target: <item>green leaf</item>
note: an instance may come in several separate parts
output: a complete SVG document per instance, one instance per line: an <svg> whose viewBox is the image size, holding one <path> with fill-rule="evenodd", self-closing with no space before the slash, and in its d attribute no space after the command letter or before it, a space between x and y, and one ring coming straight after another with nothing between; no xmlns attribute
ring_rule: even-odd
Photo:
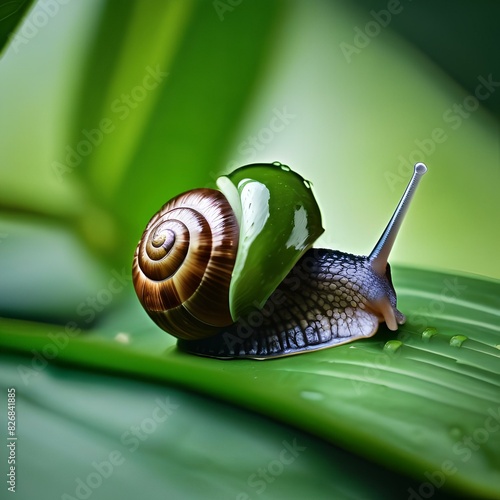
<svg viewBox="0 0 500 500"><path fill-rule="evenodd" d="M187 355L175 348L174 340L150 325L144 312L134 310L134 298L124 307L130 311L122 315L117 312L116 325L110 318L101 330L74 337L62 328L4 320L0 324L0 342L3 346L19 350L35 349L43 357L55 352L55 360L170 382L235 403L317 435L358 455L424 482L430 474L445 470L445 487L459 490L469 495L493 498L499 493L500 469L500 310L498 306L500 282L397 267L394 273L394 283L400 294L400 309L408 315L408 322L395 334L382 328L373 338L305 355L269 361L223 361ZM126 330L127 314L136 319ZM32 367L32 376L36 378L38 369Z"/></svg>
<svg viewBox="0 0 500 500"><path fill-rule="evenodd" d="M10 38L33 3L33 0L3 0L0 4L0 55Z"/></svg>
<svg viewBox="0 0 500 500"><path fill-rule="evenodd" d="M408 488L418 489L418 484L324 442L308 434L245 410L173 387L49 365L25 385L19 371L31 361L23 356L8 357L0 355L0 392L4 398L8 388L16 388L17 437L17 479L16 498L21 500L66 498L64 493L78 499L90 491L92 500L143 498L147 489L147 499L278 499L312 498L317 499L374 499L401 498L408 495ZM0 413L1 429L7 429L6 411Z"/></svg>

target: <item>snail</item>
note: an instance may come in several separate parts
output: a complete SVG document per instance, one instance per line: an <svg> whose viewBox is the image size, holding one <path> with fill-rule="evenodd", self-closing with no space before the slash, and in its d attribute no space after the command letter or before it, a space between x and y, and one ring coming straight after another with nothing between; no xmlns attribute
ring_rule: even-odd
<svg viewBox="0 0 500 500"><path fill-rule="evenodd" d="M180 194L168 202L149 221L135 252L133 263L133 281L138 298L152 320L160 327L177 338L179 349L193 354L224 359L268 359L308 352L338 345L374 335L382 321L394 332L406 317L399 311L388 258L405 214L420 179L427 169L423 163L417 163L410 181L393 215L378 242L368 256L358 256L333 250L312 248L313 243L323 232L320 211L309 182L286 166L276 162L272 164L249 164L217 179L218 190L206 188L196 189Z"/></svg>

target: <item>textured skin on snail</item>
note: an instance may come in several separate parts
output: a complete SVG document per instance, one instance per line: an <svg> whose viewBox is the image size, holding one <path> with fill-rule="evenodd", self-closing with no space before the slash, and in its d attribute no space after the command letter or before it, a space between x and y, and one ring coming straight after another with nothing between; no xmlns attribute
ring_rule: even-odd
<svg viewBox="0 0 500 500"><path fill-rule="evenodd" d="M164 330L174 332L178 338L193 339L213 335L222 327L233 323L229 309L228 293L238 242L238 225L230 205L219 191L211 189L195 189L176 197L163 206L147 225L135 254L133 268L133 281L139 300L152 319Z"/></svg>
<svg viewBox="0 0 500 500"><path fill-rule="evenodd" d="M326 249L310 249L300 260L271 296L262 310L254 311L228 328L209 338L187 342L179 341L179 347L189 352L217 358L261 358L278 357L326 348L374 335L383 316L379 309L379 304L388 298L398 324L404 323L404 315L396 309L396 295L392 283L389 265L385 276L379 276L373 273L368 258Z"/></svg>

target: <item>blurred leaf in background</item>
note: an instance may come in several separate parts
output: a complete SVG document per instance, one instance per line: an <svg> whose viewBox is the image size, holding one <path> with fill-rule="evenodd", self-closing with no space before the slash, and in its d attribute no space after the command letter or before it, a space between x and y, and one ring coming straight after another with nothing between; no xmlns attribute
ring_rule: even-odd
<svg viewBox="0 0 500 500"><path fill-rule="evenodd" d="M31 0L3 0L0 4L0 53L1 53L21 20L33 3ZM23 43L23 41L20 37L17 41L14 39L12 44Z"/></svg>
<svg viewBox="0 0 500 500"><path fill-rule="evenodd" d="M18 386L21 455L30 483L19 475L20 498L52 498L75 493L77 477L84 478L116 448L125 453L120 438L125 429L149 416L138 411L144 390L153 396L163 390L152 384L49 366L57 361L175 384L228 401L277 419L282 425L166 386L183 408L181 417L157 435L108 480L91 492L93 498L124 498L124 478L147 478L155 493L150 498L263 498L385 498L422 497L445 495L436 481L478 497L494 497L499 465L498 436L494 432L464 464L452 447L474 433L500 405L498 293L500 233L499 65L497 27L500 5L496 2L392 1L313 1L89 0L82 2L39 0L12 34L30 2L4 2L0 7L0 41L10 40L0 63L0 315L9 319L0 319L0 345L24 356L2 360L2 387ZM389 333L384 330L364 343L267 364L191 359L175 351L173 339L159 331L139 308L131 287L131 257L145 224L166 200L183 190L212 185L219 174L249 162L283 161L312 181L327 229L318 244L360 254L368 254L397 203L415 161L424 161L430 167L393 252L394 280L408 323L398 334L402 357L382 367ZM283 439L293 439L298 428L344 447L349 453L301 434L308 451L259 489L249 477L280 457ZM64 479L46 484L53 471L50 462L43 463L43 473L32 475L45 448L55 458ZM199 453L196 442L199 414L206 416L207 438ZM206 489L198 490L184 475L192 465ZM449 478L440 468L448 459L458 468ZM257 429L251 450L244 437L250 428ZM459 351L451 340L459 335L469 339ZM334 471L346 460L356 473ZM56 445L54 421L66 446ZM359 471L369 471L367 486L359 481ZM438 328L436 336L425 337L426 327ZM217 428L230 429L230 438Z"/></svg>

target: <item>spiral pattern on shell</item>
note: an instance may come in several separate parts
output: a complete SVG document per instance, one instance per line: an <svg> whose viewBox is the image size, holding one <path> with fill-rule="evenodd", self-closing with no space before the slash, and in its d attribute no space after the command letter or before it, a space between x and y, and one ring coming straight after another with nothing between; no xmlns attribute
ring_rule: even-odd
<svg viewBox="0 0 500 500"><path fill-rule="evenodd" d="M192 190L177 196L165 204L159 212L150 220L136 249L133 265L133 281L138 298L149 315L160 327L178 338L190 340L211 336L223 327L233 323L229 307L229 288L238 245L239 227L232 209L224 195L216 190L203 188Z"/></svg>

